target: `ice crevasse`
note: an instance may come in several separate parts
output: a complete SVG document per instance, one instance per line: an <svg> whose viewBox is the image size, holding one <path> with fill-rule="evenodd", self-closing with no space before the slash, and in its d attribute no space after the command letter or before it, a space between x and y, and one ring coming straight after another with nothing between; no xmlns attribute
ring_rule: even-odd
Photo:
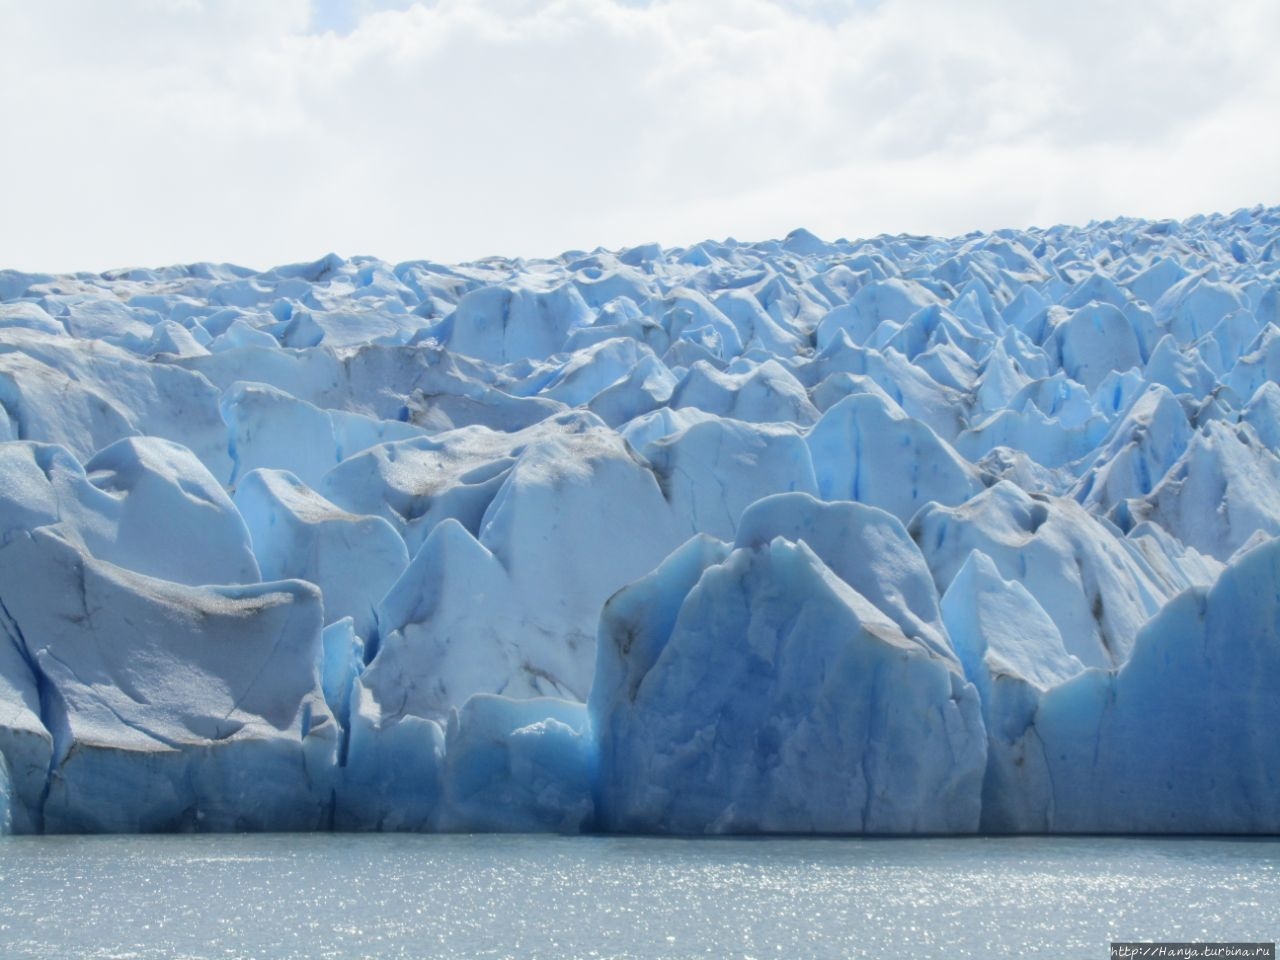
<svg viewBox="0 0 1280 960"><path fill-rule="evenodd" d="M1121 219L1074 227L826 241L799 230L780 240L568 252L549 259L444 264L336 257L259 271L218 263L54 276L0 270L0 831L13 833L277 830L521 831L667 833L1280 832L1280 209L1260 207L1177 222Z"/></svg>

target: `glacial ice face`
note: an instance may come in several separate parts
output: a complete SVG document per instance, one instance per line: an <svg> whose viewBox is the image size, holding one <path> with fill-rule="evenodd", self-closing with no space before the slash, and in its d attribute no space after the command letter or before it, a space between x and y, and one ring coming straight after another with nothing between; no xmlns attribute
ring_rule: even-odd
<svg viewBox="0 0 1280 960"><path fill-rule="evenodd" d="M61 444L82 462L115 440L140 434L171 440L187 447L217 477L229 476L231 466L227 451L226 428L218 412L218 391L208 380L170 363L149 363L105 342L78 340L69 335L56 336L13 328L0 331L0 405L4 405L11 437Z"/></svg>
<svg viewBox="0 0 1280 960"><path fill-rule="evenodd" d="M381 420L342 410L324 410L270 385L237 382L225 392L221 401L221 413L227 425L229 449L236 466L228 482L234 487L244 475L257 468L288 470L313 489L320 486L326 473L349 456L379 443L421 436L422 430L408 423L397 420Z"/></svg>
<svg viewBox="0 0 1280 960"><path fill-rule="evenodd" d="M51 832L211 829L313 829L323 825L339 734L316 680L321 597L316 587L297 581L218 587L189 587L136 574L87 555L46 527L18 535L0 548L0 568L7 633L33 676L43 726L52 738L52 760L46 794L29 814Z"/></svg>
<svg viewBox="0 0 1280 960"><path fill-rule="evenodd" d="M1252 430L1210 419L1189 441L1186 449L1149 494L1127 503L1128 513L1137 520L1152 520L1189 546L1225 562L1258 531L1273 536L1280 532L1280 506L1273 494L1280 486L1280 458L1261 443Z"/></svg>
<svg viewBox="0 0 1280 960"><path fill-rule="evenodd" d="M987 765L982 794L981 829L993 832L1044 831L1049 828L1045 818L1051 802L1052 781L1034 725L1035 712L1044 693L1086 669L1078 659L1065 651L1060 631L1031 594L1016 581L1005 580L990 557L974 549L952 581L942 601L943 619L966 676L978 690L987 740Z"/></svg>
<svg viewBox="0 0 1280 960"><path fill-rule="evenodd" d="M3 724L0 728L0 755L5 760L3 773L4 813L0 827L6 832L29 833L38 831L42 825L44 800L53 752L53 736L43 721L42 686L29 658L21 630L5 603L0 609L0 627L4 631L0 646L0 693L3 697Z"/></svg>
<svg viewBox="0 0 1280 960"><path fill-rule="evenodd" d="M688 534L707 533L725 540L733 538L743 511L762 498L777 493L797 491L817 495L817 484L809 451L802 436L794 427L754 424L716 417L644 446L641 450L655 471L665 497L677 516L688 518Z"/></svg>
<svg viewBox="0 0 1280 960"><path fill-rule="evenodd" d="M624 590L605 606L598 657L615 661L599 669L590 705L601 752L599 812L609 829L687 833L780 832L965 832L977 829L986 749L977 695L953 662L904 635L899 627L829 570L809 547L779 538L754 548L740 548L707 567L683 596L679 592L697 565L680 556L656 572L657 605L678 610L665 638L665 622L630 615L636 604Z"/></svg>
<svg viewBox="0 0 1280 960"><path fill-rule="evenodd" d="M442 795L436 823L440 830L464 832L492 831L576 833L591 825L594 810L591 788L595 753L584 704L546 698L516 700L480 693L468 699L461 709L452 714L447 727Z"/></svg>
<svg viewBox="0 0 1280 960"><path fill-rule="evenodd" d="M220 263L61 276L0 271L0 831L197 829L817 831L1275 830L1276 535L1280 532L1280 209L1261 208L1176 222L1128 220L941 238L898 236L828 243L802 230L774 242L729 241L448 265L334 256L260 272Z"/></svg>
<svg viewBox="0 0 1280 960"><path fill-rule="evenodd" d="M1022 584L1050 616L1060 632L1068 651L1087 665L1105 667L1125 662L1138 628L1176 592L1114 528L1088 514L1072 500L1027 493L1008 481L1001 481L958 507L928 504L912 520L910 530L929 565L939 589L945 592L974 549L988 555L1005 578Z"/></svg>
<svg viewBox="0 0 1280 960"><path fill-rule="evenodd" d="M119 518L109 558L136 572L191 585L207 583L251 583L260 580L260 570L250 545L246 523L220 484L186 447L155 437L127 437L103 449L84 465L89 481L117 502Z"/></svg>
<svg viewBox="0 0 1280 960"><path fill-rule="evenodd" d="M332 816L334 828L348 831L419 832L433 829L440 790L440 774L444 749L444 730L436 721L412 715L387 715L357 676L352 688L346 748L333 796Z"/></svg>
<svg viewBox="0 0 1280 960"><path fill-rule="evenodd" d="M1280 794L1276 789L1276 772L1280 767L1280 739L1276 732L1275 684L1280 674L1280 596L1280 543L1270 539L1235 559L1212 587L1189 590L1168 604L1139 634L1131 658L1118 672L1086 673L1047 692L1033 717L1052 785L1047 811L1040 811L1049 829L1064 832L1275 833L1280 830Z"/></svg>
<svg viewBox="0 0 1280 960"><path fill-rule="evenodd" d="M56 527L60 534L96 557L137 572L184 584L257 582L261 579L244 520L223 489L186 447L154 437L129 437L107 446L83 467L62 447L18 441L0 445L0 525L7 538L43 527Z"/></svg>
<svg viewBox="0 0 1280 960"><path fill-rule="evenodd" d="M472 291L462 298L442 326L442 343L452 351L492 363L504 363L527 359L543 359L558 351L570 331L576 327L589 325L593 317L590 309L572 284L563 284L552 289L542 290L521 287L487 286Z"/></svg>
<svg viewBox="0 0 1280 960"><path fill-rule="evenodd" d="M893 410L883 399L871 393L849 396L826 411L807 437L818 478L818 487L824 499L856 501L885 509L905 523L923 506L931 502L951 505L965 502L983 488L978 472L925 425L912 419L900 410Z"/></svg>
<svg viewBox="0 0 1280 960"><path fill-rule="evenodd" d="M379 517L349 515L284 470L257 469L245 476L238 485L234 501L248 526L255 555L266 580L301 579L317 585L323 593L325 623L349 617L358 636L366 638L374 634L376 606L409 563L405 544L388 522Z"/></svg>
<svg viewBox="0 0 1280 960"><path fill-rule="evenodd" d="M848 501L824 502L799 492L772 496L757 501L744 513L734 545L738 547L758 548L778 537L807 545L835 575L894 622L906 637L916 640L940 656L955 659L940 612L938 595L923 556L900 522L880 509Z"/></svg>
<svg viewBox="0 0 1280 960"><path fill-rule="evenodd" d="M405 572L385 596L378 613L379 635L378 651L363 679L364 688L390 718L415 715L442 722L473 693L495 693L525 697L567 692L555 672L557 665L563 670L563 656L555 666L542 657L540 664L530 660L541 652L533 650L513 597L510 578L500 561L452 517L436 526Z"/></svg>

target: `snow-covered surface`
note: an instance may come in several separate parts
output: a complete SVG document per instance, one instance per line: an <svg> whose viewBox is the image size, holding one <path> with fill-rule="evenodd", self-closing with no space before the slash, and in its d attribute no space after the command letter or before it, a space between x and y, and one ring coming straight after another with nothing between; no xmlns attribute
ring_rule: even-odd
<svg viewBox="0 0 1280 960"><path fill-rule="evenodd" d="M0 272L0 829L18 832L279 829L729 832L1280 831L1280 552L1280 208L1171 221L1126 221L981 234L824 242L801 230L781 241L567 253L551 260L394 264L335 256L260 272L219 263L54 277Z"/></svg>

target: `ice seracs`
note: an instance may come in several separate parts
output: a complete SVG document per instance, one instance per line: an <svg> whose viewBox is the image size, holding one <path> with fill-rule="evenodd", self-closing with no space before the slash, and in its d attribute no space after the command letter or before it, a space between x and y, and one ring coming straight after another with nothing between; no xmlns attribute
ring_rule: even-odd
<svg viewBox="0 0 1280 960"><path fill-rule="evenodd" d="M286 471L257 469L241 479L234 500L250 531L254 554L266 579L302 579L320 586L324 599L326 623L350 617L357 636L370 637L374 634L376 607L410 562L405 544L388 522L379 517L349 515Z"/></svg>
<svg viewBox="0 0 1280 960"><path fill-rule="evenodd" d="M467 832L485 831L577 833L592 826L594 810L591 781L594 770L594 742L588 730L586 709L582 703L545 698L517 699L481 694L469 698L461 709L452 713L447 727L442 796L436 822L440 830Z"/></svg>
<svg viewBox="0 0 1280 960"><path fill-rule="evenodd" d="M818 480L818 489L825 500L850 500L880 507L905 522L927 503L961 504L983 488L980 474L925 425L908 417L902 409L874 393L851 395L827 410L806 437Z"/></svg>
<svg viewBox="0 0 1280 960"><path fill-rule="evenodd" d="M552 638L542 644L551 650L535 650L512 597L511 579L499 560L452 517L438 524L405 572L389 590L379 606L377 654L362 680L364 689L388 717L421 716L442 722L473 693L488 693L521 696L567 694L566 660L569 652Z"/></svg>
<svg viewBox="0 0 1280 960"><path fill-rule="evenodd" d="M48 832L260 829L314 829L324 826L340 734L316 682L322 598L317 587L298 581L214 587L191 587L143 576L85 554L48 527L15 536L0 549L0 576L4 584L5 633L30 671L43 726L53 738L44 796L26 815ZM11 770L25 758L9 756Z"/></svg>
<svg viewBox="0 0 1280 960"><path fill-rule="evenodd" d="M130 437L106 446L83 467L64 447L19 441L0 445L0 524L6 542L15 536L48 527L89 554L133 571L188 585L256 582L261 578L244 520L224 490L187 448L155 437Z"/></svg>
<svg viewBox="0 0 1280 960"><path fill-rule="evenodd" d="M1258 208L1173 222L1130 219L939 238L905 235L827 242L802 229L764 242L717 241L448 265L329 255L264 271L214 263L56 276L0 270L0 832L259 829L748 832L1276 831L1277 490L1280 474L1280 208Z"/></svg>
<svg viewBox="0 0 1280 960"><path fill-rule="evenodd" d="M743 511L763 497L780 492L802 492L817 495L817 484L808 448L800 431L789 425L752 424L716 416L642 447L643 454L653 467L665 497L677 516L687 518L687 533L708 533L723 539L732 539Z"/></svg>
<svg viewBox="0 0 1280 960"><path fill-rule="evenodd" d="M1052 785L1047 808L1040 809L1047 829L1064 832L1274 833L1280 830L1280 798L1275 789L1275 772L1280 761L1280 743L1275 734L1275 700L1269 689L1280 669L1279 618L1276 584L1280 582L1280 543L1269 539L1235 559L1211 588L1195 588L1179 595L1142 629L1129 660L1119 671L1085 673L1045 694L1034 719Z"/></svg>
<svg viewBox="0 0 1280 960"><path fill-rule="evenodd" d="M1001 481L959 507L927 506L914 517L909 529L927 561L940 590L946 591L974 549L987 555L1005 579L1019 582L1037 601L1057 626L1067 650L1088 666L1112 666L1125 662L1139 627L1183 585L1167 585L1115 528L1093 517L1069 499L1029 494L1007 481Z"/></svg>
<svg viewBox="0 0 1280 960"><path fill-rule="evenodd" d="M838 577L807 546L778 537L762 545L734 550L722 559L695 540L649 578L613 597L602 615L598 670L590 705L601 753L599 814L610 829L688 833L779 832L965 832L977 829L986 749L977 694L953 662L915 640Z"/></svg>
<svg viewBox="0 0 1280 960"><path fill-rule="evenodd" d="M955 658L939 611L937 591L923 556L899 520L879 509L849 501L823 502L800 492L767 497L757 501L743 515L734 544L739 547L757 548L779 537L806 545L838 577L897 625L906 637L918 641L942 657Z"/></svg>
<svg viewBox="0 0 1280 960"><path fill-rule="evenodd" d="M1047 831L1047 817L1051 804L1052 783L1035 723L1035 713L1045 692L1084 671L1084 665L1064 649L1061 632L1033 596L1016 581L1005 580L989 556L974 549L955 576L942 599L942 614L952 645L979 695L987 738L987 766L983 785L981 829L992 832Z"/></svg>

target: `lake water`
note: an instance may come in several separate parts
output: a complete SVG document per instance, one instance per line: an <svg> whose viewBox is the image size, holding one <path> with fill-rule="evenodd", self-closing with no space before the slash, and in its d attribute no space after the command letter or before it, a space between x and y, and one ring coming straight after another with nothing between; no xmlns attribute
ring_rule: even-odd
<svg viewBox="0 0 1280 960"><path fill-rule="evenodd" d="M1150 839L682 839L502 836L212 836L7 838L0 843L0 954L5 960L67 958L258 958L699 958L1003 957L1106 958L1110 940L1273 941L1280 935L1280 842L1272 840Z"/></svg>

